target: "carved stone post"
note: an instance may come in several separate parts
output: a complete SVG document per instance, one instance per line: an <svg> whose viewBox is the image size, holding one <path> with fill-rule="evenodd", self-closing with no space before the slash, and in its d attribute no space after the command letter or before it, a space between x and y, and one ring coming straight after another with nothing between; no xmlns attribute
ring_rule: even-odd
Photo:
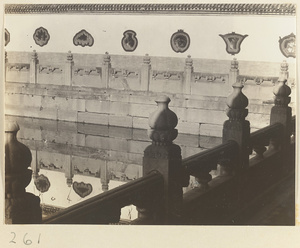
<svg viewBox="0 0 300 248"><path fill-rule="evenodd" d="M105 84L106 88L109 88L109 83L111 67L111 60L110 56L107 51L104 56L104 62L102 68L102 80Z"/></svg>
<svg viewBox="0 0 300 248"><path fill-rule="evenodd" d="M72 72L74 63L73 60L73 56L71 52L72 51L68 51L67 58L65 65L65 85L71 86L72 84Z"/></svg>
<svg viewBox="0 0 300 248"><path fill-rule="evenodd" d="M101 164L100 171L101 182L102 188L103 191L107 191L109 188L109 180L110 182L109 178L107 162L106 160L104 164Z"/></svg>
<svg viewBox="0 0 300 248"><path fill-rule="evenodd" d="M164 189L163 196L164 194L162 205L158 212L160 212L158 219L158 222L165 224L175 224L180 217L181 213L182 201L183 194L182 189L183 186L187 186L189 181L189 177L185 176L183 165L182 167L181 148L177 145L173 144L172 142L177 136L179 132L175 128L178 122L176 114L168 108L168 103L170 102L170 98L166 96L161 96L156 100L158 107L158 109L150 115L149 122L150 130L148 130L148 135L152 141L152 144L145 149L143 161L143 174L145 175L154 170L160 172L164 178Z"/></svg>
<svg viewBox="0 0 300 248"><path fill-rule="evenodd" d="M286 85L287 80L285 76L286 75L281 74L280 78L279 78L277 86L274 88L273 92L275 96L275 101L274 99L275 106L272 107L271 112L270 120L270 124L279 123L283 124L284 128L283 136L283 140L279 143L283 144L281 148L284 150L287 149L289 142L290 144L290 139L292 131L291 126L292 113L292 109L287 105L289 104L291 99L289 96L291 94L291 90L289 86ZM271 143L272 148L278 148L279 141L272 140Z"/></svg>
<svg viewBox="0 0 300 248"><path fill-rule="evenodd" d="M236 58L233 58L232 62L231 60L231 66L229 74L229 85L231 86L238 81L237 80L237 79L239 75L239 64Z"/></svg>
<svg viewBox="0 0 300 248"><path fill-rule="evenodd" d="M35 50L34 50L31 56L30 67L30 83L36 84L37 82L37 70L39 61L38 60L38 56Z"/></svg>
<svg viewBox="0 0 300 248"><path fill-rule="evenodd" d="M250 129L250 125L249 121L245 120L245 118L248 114L248 109L245 108L248 106L248 99L242 92L243 85L239 81L232 86L234 90L232 94L228 96L226 103L229 108L227 109L226 113L230 120L225 121L223 127L223 143L229 140L236 141L239 147L238 162L238 168L234 168L238 170L247 168L249 164L249 147Z"/></svg>
<svg viewBox="0 0 300 248"><path fill-rule="evenodd" d="M32 158L31 153L28 147L18 141L16 137L19 127L16 122L6 122L5 133L5 222L8 224L36 224L41 223L42 216L39 197L25 191L26 186L31 182L32 170L27 169L30 165Z"/></svg>
<svg viewBox="0 0 300 248"><path fill-rule="evenodd" d="M193 66L193 60L192 60L190 55L188 55L185 61L184 78L184 82L183 93L186 94L191 94L191 84L192 80Z"/></svg>
<svg viewBox="0 0 300 248"><path fill-rule="evenodd" d="M141 70L141 90L144 91L149 91L150 78L151 64L151 60L148 54L146 54L143 59L143 62Z"/></svg>

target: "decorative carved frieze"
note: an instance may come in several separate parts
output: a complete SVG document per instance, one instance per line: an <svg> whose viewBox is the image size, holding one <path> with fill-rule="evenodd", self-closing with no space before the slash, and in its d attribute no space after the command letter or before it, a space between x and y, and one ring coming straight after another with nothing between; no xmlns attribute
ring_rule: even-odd
<svg viewBox="0 0 300 248"><path fill-rule="evenodd" d="M263 82L267 81L272 82L273 86L278 79L278 77L269 77L253 76L243 75L239 75L237 79L239 81L243 84L244 84L248 81L254 81L257 85L261 85Z"/></svg>
<svg viewBox="0 0 300 248"><path fill-rule="evenodd" d="M83 76L83 75L92 76L96 76L101 75L101 68L99 67L92 68L88 67L75 67L74 70L74 75Z"/></svg>
<svg viewBox="0 0 300 248"><path fill-rule="evenodd" d="M8 71L12 71L25 72L29 72L30 66L30 64L18 63L9 63L7 67L8 69Z"/></svg>
<svg viewBox="0 0 300 248"><path fill-rule="evenodd" d="M204 80L210 82L218 81L225 82L226 80L226 76L228 75L224 74L214 74L206 73L194 72L193 75L195 82L200 82L198 81Z"/></svg>
<svg viewBox="0 0 300 248"><path fill-rule="evenodd" d="M173 71L165 71L153 70L152 73L152 78L155 80L182 80L183 76L183 72Z"/></svg>
<svg viewBox="0 0 300 248"><path fill-rule="evenodd" d="M118 13L165 14L193 14L191 15L200 14L212 15L219 14L258 15L296 15L296 4L5 4L5 14L30 14L51 13L55 14L68 13L91 13L95 14L98 13L105 14Z"/></svg>
<svg viewBox="0 0 300 248"><path fill-rule="evenodd" d="M112 67L111 72L112 77L117 78L121 77L130 78L138 78L140 73L139 71L136 71L132 69L125 69L113 68Z"/></svg>
<svg viewBox="0 0 300 248"><path fill-rule="evenodd" d="M40 65L39 68L39 73L51 74L54 73L62 73L62 68L61 68L57 66L53 66L49 65L49 66Z"/></svg>

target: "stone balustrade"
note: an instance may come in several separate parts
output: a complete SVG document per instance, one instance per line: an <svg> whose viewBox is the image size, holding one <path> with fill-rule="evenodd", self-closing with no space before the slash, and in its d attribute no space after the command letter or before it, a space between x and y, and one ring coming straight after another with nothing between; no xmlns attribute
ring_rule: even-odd
<svg viewBox="0 0 300 248"><path fill-rule="evenodd" d="M286 73L281 71L277 84L274 89L275 100L270 115L270 125L262 130L250 134L250 122L246 120L248 113L248 98L241 92L244 86L242 81L237 79L232 86L233 92L226 98L228 120L224 121L222 139L224 144L182 160L181 150L179 146L173 143L178 134L176 127L179 121L176 113L169 109L170 97L162 96L156 99L157 106L155 111L150 115L148 136L153 142L144 150L143 165L143 177L112 191L108 191L87 201L75 205L46 220L45 223L110 223L119 221L120 208L128 204L136 204L140 218L132 224L202 224L239 223L237 217L231 214L241 211L261 192L266 190L286 176L295 172L293 161L294 152L291 137L294 132L292 125L292 110L289 106L291 90L287 84ZM30 180L31 175L26 168L30 165L31 156L28 150L16 140L17 124L11 124L6 129L6 175L7 179L6 194L7 217L8 223L15 210L9 206L14 206L15 199L24 199L24 189ZM195 176L198 186L183 194L183 187L188 187L190 176ZM231 69L233 74L238 75L237 61L233 60ZM192 71L192 62L188 57L186 68ZM219 170L219 174L213 179L211 175L211 170ZM101 178L104 191L106 188L107 178ZM146 55L144 61L144 65L150 65L149 59ZM109 55L105 54L106 63L110 63ZM251 159L251 155L254 150L256 155ZM20 159L26 158L22 164ZM32 218L37 221L38 217Z"/></svg>

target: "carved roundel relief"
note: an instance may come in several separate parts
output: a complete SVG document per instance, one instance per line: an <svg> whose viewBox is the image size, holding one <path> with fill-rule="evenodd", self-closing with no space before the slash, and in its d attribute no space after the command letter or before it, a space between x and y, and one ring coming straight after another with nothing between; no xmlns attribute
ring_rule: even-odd
<svg viewBox="0 0 300 248"><path fill-rule="evenodd" d="M291 57L295 58L296 56L296 37L292 32L291 34L282 38L280 36L279 42L279 46L282 53L285 57Z"/></svg>
<svg viewBox="0 0 300 248"><path fill-rule="evenodd" d="M42 47L43 46L47 44L50 38L50 36L47 30L48 29L46 29L42 27L36 29L34 34L33 37L34 40L36 44Z"/></svg>
<svg viewBox="0 0 300 248"><path fill-rule="evenodd" d="M172 49L177 53L179 52L182 53L186 51L189 47L190 43L190 39L189 35L182 30L177 30L179 31L175 33L171 36L171 40L170 41Z"/></svg>
<svg viewBox="0 0 300 248"><path fill-rule="evenodd" d="M94 43L94 39L90 33L83 29L76 34L73 39L73 44L76 46L81 46L83 47L88 46L92 47Z"/></svg>
<svg viewBox="0 0 300 248"><path fill-rule="evenodd" d="M10 34L6 28L5 29L5 47L10 41Z"/></svg>
<svg viewBox="0 0 300 248"><path fill-rule="evenodd" d="M49 190L50 186L50 182L48 178L42 174L38 176L37 179L34 180L34 183L37 189L42 193L47 192Z"/></svg>
<svg viewBox="0 0 300 248"><path fill-rule="evenodd" d="M87 196L91 193L93 189L91 184L87 183L87 184L83 182L77 183L79 182L74 182L73 184L73 188L76 193L77 194L81 197L83 198Z"/></svg>
<svg viewBox="0 0 300 248"><path fill-rule="evenodd" d="M121 41L123 49L127 52L133 52L137 47L138 43L138 39L136 37L136 32L135 32L131 30L128 30L124 32L123 35L122 41Z"/></svg>

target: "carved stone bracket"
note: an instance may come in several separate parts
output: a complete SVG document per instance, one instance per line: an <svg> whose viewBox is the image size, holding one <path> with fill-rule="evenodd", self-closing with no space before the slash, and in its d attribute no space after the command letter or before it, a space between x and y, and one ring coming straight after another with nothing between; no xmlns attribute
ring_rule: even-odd
<svg viewBox="0 0 300 248"><path fill-rule="evenodd" d="M224 82L226 81L226 76L228 75L224 74L214 74L206 73L194 72L194 78L195 82L199 82L204 79L205 80L209 82L219 81Z"/></svg>
<svg viewBox="0 0 300 248"><path fill-rule="evenodd" d="M182 80L183 76L183 72L173 71L163 71L153 70L152 73L152 78L155 80Z"/></svg>
<svg viewBox="0 0 300 248"><path fill-rule="evenodd" d="M7 67L8 69L8 71L16 71L20 72L23 71L21 72L27 71L25 72L29 71L30 67L30 64L16 63L9 63Z"/></svg>
<svg viewBox="0 0 300 248"><path fill-rule="evenodd" d="M127 77L132 78L138 78L140 73L138 72L140 71L136 71L132 69L126 69L112 68L111 71L112 77L117 78L122 77L129 78Z"/></svg>
<svg viewBox="0 0 300 248"><path fill-rule="evenodd" d="M85 75L96 76L101 75L102 70L101 69L100 67L93 68L87 67L75 67L74 70L74 75L82 76Z"/></svg>
<svg viewBox="0 0 300 248"><path fill-rule="evenodd" d="M61 68L57 66L53 66L49 65L49 66L40 65L39 68L39 73L47 74L58 73L62 73L62 68Z"/></svg>

